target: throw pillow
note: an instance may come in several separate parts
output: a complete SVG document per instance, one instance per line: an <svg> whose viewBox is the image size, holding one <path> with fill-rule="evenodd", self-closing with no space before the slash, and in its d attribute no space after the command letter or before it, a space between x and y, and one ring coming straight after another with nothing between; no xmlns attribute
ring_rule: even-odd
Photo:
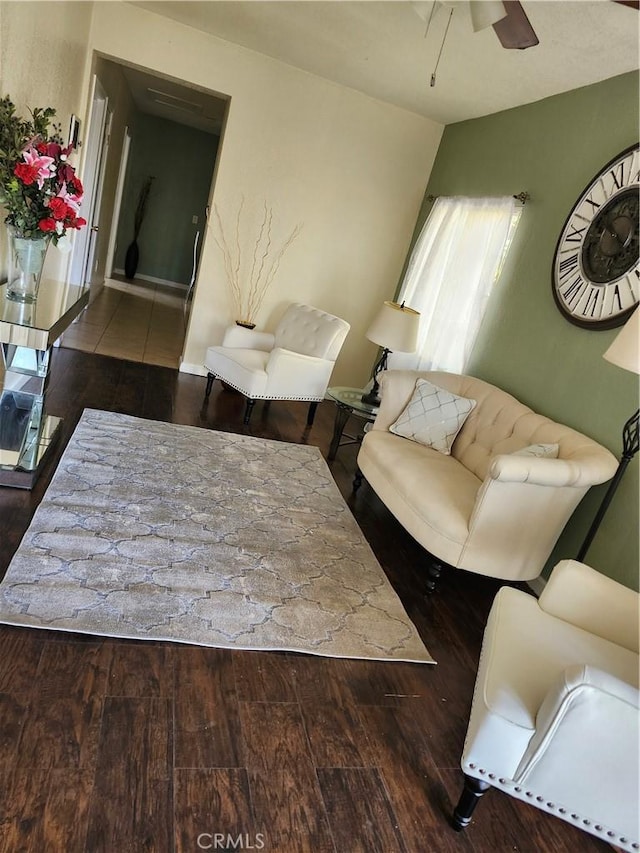
<svg viewBox="0 0 640 853"><path fill-rule="evenodd" d="M544 444L538 443L526 447L518 451L514 451L511 455L528 456L543 458L558 458L559 450L559 446L557 443L553 444Z"/></svg>
<svg viewBox="0 0 640 853"><path fill-rule="evenodd" d="M449 456L456 436L476 404L475 400L462 397L441 388L422 378L418 378L412 397L406 407L389 429L393 433L430 447Z"/></svg>

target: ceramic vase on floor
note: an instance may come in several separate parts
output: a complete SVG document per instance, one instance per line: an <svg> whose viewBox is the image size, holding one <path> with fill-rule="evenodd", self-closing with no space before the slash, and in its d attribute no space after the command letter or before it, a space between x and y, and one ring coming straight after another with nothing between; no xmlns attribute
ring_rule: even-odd
<svg viewBox="0 0 640 853"><path fill-rule="evenodd" d="M8 242L8 279L6 295L9 300L26 303L32 303L36 301L46 254L50 241L50 237L40 237L32 238L24 237L11 226L7 226Z"/></svg>

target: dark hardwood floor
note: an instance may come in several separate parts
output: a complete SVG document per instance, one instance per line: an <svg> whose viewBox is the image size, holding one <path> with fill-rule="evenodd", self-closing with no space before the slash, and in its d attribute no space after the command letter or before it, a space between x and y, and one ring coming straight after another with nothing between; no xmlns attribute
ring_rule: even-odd
<svg viewBox="0 0 640 853"><path fill-rule="evenodd" d="M345 446L329 467L360 525L438 666L331 659L285 653L238 652L158 642L134 642L0 626L0 852L123 853L242 849L319 853L468 851L476 853L610 851L608 846L560 821L494 790L485 795L467 832L456 834L447 823L462 781L459 766L485 619L499 583L458 571L443 575L435 596L422 595L423 554L365 484L354 499L350 491L357 449ZM215 384L207 409L202 411L205 380L172 370L63 349L54 351L48 411L64 418L62 440L33 493L0 488L0 577L5 571L54 470L56 461L85 407L116 411L146 418L318 445L327 457L335 411L332 402L321 403L312 430L305 430L306 404L294 403L257 404L250 427L242 427L243 399Z"/></svg>

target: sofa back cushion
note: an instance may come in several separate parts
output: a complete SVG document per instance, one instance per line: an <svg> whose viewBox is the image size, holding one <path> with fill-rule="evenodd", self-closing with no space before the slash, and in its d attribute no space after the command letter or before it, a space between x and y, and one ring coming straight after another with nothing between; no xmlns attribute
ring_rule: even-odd
<svg viewBox="0 0 640 853"><path fill-rule="evenodd" d="M419 374L431 382L458 395L476 400L477 404L464 423L452 447L451 454L480 479L484 480L493 457L500 454L509 454L534 444L559 444L559 458L569 459L597 446L592 440L570 428L534 412L511 395L491 384L474 377L433 371Z"/></svg>

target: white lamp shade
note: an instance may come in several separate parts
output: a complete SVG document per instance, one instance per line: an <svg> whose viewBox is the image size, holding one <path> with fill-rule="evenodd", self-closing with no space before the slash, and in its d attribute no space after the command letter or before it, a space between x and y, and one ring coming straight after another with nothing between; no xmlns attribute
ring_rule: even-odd
<svg viewBox="0 0 640 853"><path fill-rule="evenodd" d="M640 308L636 308L634 312L603 355L604 358L613 364L640 375Z"/></svg>
<svg viewBox="0 0 640 853"><path fill-rule="evenodd" d="M382 347L394 352L414 352L417 347L420 316L419 312L405 306L389 301L385 301L370 326L366 334L368 339Z"/></svg>
<svg viewBox="0 0 640 853"><path fill-rule="evenodd" d="M504 4L499 0L469 0L470 12L472 24L474 32L482 30L496 23L506 17L507 13Z"/></svg>

